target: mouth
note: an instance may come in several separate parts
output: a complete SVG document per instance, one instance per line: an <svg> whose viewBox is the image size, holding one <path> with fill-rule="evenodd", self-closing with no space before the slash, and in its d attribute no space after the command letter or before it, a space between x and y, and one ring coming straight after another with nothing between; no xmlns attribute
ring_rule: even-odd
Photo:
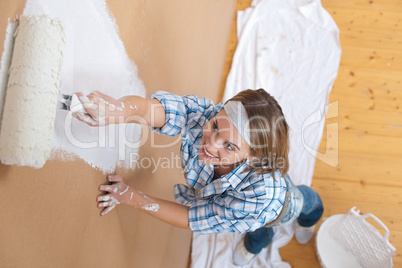
<svg viewBox="0 0 402 268"><path fill-rule="evenodd" d="M207 151L206 147L207 146L203 145L202 150L203 153L206 158L211 159L218 158L218 157L214 155Z"/></svg>

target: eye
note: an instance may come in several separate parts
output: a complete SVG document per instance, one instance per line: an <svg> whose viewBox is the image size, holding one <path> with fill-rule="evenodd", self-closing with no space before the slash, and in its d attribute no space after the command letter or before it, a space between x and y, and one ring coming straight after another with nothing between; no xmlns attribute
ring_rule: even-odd
<svg viewBox="0 0 402 268"><path fill-rule="evenodd" d="M216 131L218 131L218 127L216 122L214 119L213 125L213 129Z"/></svg>
<svg viewBox="0 0 402 268"><path fill-rule="evenodd" d="M230 143L226 143L226 148L232 151L234 151L234 149Z"/></svg>

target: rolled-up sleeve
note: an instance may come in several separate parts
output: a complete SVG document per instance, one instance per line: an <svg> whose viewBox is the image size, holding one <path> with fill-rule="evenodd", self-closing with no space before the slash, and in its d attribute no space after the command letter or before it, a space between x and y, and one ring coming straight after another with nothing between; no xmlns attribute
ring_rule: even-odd
<svg viewBox="0 0 402 268"><path fill-rule="evenodd" d="M179 96L174 94L162 91L158 91L150 96L150 98L158 100L162 105L165 111L166 117L165 125L160 128L150 127L154 132L170 136L175 136L181 133L184 133L194 128L198 128L204 125L213 117L218 113L221 108L222 104L215 105L211 100L204 98L199 98L194 95Z"/></svg>
<svg viewBox="0 0 402 268"><path fill-rule="evenodd" d="M266 217L260 217L259 212L253 212L239 209L235 209L236 205L233 204L229 207L219 200L208 199L206 200L198 200L191 205L188 213L189 217L189 226L191 230L197 233L204 234L227 232L231 232L242 233L254 230L262 226L267 222ZM244 203L244 201L239 201L239 203Z"/></svg>
<svg viewBox="0 0 402 268"><path fill-rule="evenodd" d="M150 96L151 99L157 99L162 105L165 111L166 121L164 125L160 128L154 127L149 127L157 133L166 135L170 136L174 136L178 135L186 124L187 116L186 108L183 101L181 97L176 95L161 91L158 91Z"/></svg>

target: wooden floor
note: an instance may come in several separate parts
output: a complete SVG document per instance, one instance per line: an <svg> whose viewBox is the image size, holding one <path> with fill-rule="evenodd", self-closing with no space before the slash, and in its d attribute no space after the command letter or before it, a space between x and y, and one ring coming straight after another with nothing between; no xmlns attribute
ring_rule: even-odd
<svg viewBox="0 0 402 268"><path fill-rule="evenodd" d="M330 96L330 102L337 101L338 116L327 120L326 125L336 126L339 130L330 132L332 142L338 140L339 147L333 156L338 160L338 164L334 167L317 160L312 185L322 197L325 207L324 218L336 214L343 214L355 205L362 213L372 213L382 220L390 231L390 241L397 249L397 254L394 258L394 267L402 267L402 124L402 0L323 0L322 4L332 16L340 29L340 37L342 49L342 56L338 76ZM282 258L294 267L320 267L315 252L314 240L302 246L293 241L280 250ZM228 48L224 76L221 89L221 97L237 42L234 18L231 38ZM237 10L242 10L250 6L251 0L237 0ZM326 152L327 140L327 128L320 146L320 152Z"/></svg>

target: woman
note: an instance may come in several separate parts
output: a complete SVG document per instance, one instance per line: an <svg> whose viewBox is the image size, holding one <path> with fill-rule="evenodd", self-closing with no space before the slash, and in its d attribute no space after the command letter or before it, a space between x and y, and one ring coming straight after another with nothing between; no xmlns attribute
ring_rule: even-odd
<svg viewBox="0 0 402 268"><path fill-rule="evenodd" d="M181 135L182 143L180 150L186 185L176 185L174 191L177 203L164 200L144 194L126 185L119 175L108 175L108 179L113 184L100 186L100 190L108 193L97 198L99 207L105 208L100 215L104 215L119 204L126 204L143 211L158 219L178 227L190 229L198 233L247 232L244 241L238 247L234 260L237 265L249 262L264 247L272 241L273 232L271 227L290 223L301 214L307 221L298 221L301 226L312 228L322 215L322 203L315 191L306 186L296 188L286 174L289 167L288 159L289 143L288 127L280 107L274 98L263 89L242 91L224 104L215 105L211 100L190 95L182 97L165 92L157 92L147 99L136 96L126 96L118 100L112 98L99 92L94 92L86 96L77 93L88 114L74 113L76 118L92 126L120 123L138 123L150 126L156 132L170 136ZM318 197L311 201L311 196Z"/></svg>

